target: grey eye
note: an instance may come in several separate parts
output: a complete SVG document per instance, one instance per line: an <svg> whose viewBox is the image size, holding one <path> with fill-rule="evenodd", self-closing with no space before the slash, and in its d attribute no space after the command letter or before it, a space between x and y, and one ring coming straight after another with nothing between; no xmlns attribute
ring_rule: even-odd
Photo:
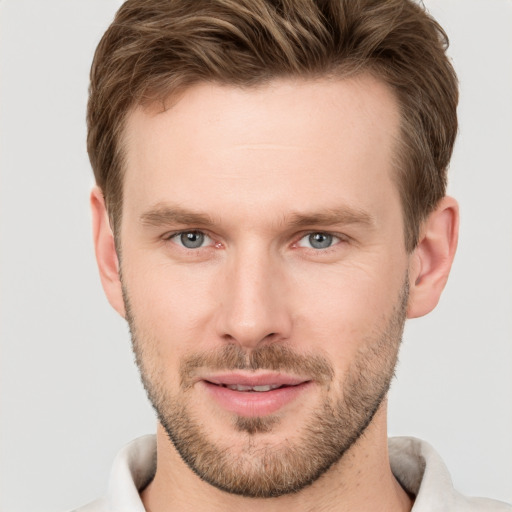
<svg viewBox="0 0 512 512"><path fill-rule="evenodd" d="M191 231L189 232L185 232L175 235L179 243L186 248L193 249L201 247L204 243L206 238L207 238L205 234L201 232L197 231Z"/></svg>
<svg viewBox="0 0 512 512"><path fill-rule="evenodd" d="M333 242L333 236L326 233L318 233L313 233L308 236L308 240L309 244L312 248L319 249L323 249L327 248L331 246Z"/></svg>
<svg viewBox="0 0 512 512"><path fill-rule="evenodd" d="M320 250L329 248L340 241L340 237L324 232L313 232L315 233L310 233L302 237L297 244L298 246L313 249Z"/></svg>

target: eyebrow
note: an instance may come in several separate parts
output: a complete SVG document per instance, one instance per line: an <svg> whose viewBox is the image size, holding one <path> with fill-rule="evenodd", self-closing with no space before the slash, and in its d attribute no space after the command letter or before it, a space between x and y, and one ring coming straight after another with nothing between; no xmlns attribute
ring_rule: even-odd
<svg viewBox="0 0 512 512"><path fill-rule="evenodd" d="M179 207L171 207L161 205L163 206L158 206L140 215L140 219L143 224L157 227L174 224L195 225L210 226L214 224L213 219L208 215L203 213L197 212Z"/></svg>
<svg viewBox="0 0 512 512"><path fill-rule="evenodd" d="M323 225L325 226L359 224L371 227L375 225L375 218L367 212L363 210L345 206L328 209L319 212L303 213L294 212L284 217L280 224L295 228L303 228L308 226ZM157 227L176 224L201 226L208 227L215 225L214 221L210 215L177 206L173 206L159 205L140 215L141 224Z"/></svg>
<svg viewBox="0 0 512 512"><path fill-rule="evenodd" d="M370 226L375 226L375 221L374 217L364 210L344 206L342 207L328 209L320 212L306 213L292 213L287 223L298 228L314 225L341 225L358 224Z"/></svg>

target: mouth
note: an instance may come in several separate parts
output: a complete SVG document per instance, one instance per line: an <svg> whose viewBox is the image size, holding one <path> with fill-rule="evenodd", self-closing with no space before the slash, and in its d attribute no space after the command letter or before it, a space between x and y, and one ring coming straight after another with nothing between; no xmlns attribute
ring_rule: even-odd
<svg viewBox="0 0 512 512"><path fill-rule="evenodd" d="M248 417L265 416L275 413L296 401L314 384L311 380L279 374L263 374L257 375L238 374L214 375L198 382L222 409L240 416Z"/></svg>
<svg viewBox="0 0 512 512"><path fill-rule="evenodd" d="M284 387L283 385L278 385L274 384L264 385L251 386L239 384L234 384L230 385L224 384L219 385L235 391L250 392L266 392L270 391Z"/></svg>

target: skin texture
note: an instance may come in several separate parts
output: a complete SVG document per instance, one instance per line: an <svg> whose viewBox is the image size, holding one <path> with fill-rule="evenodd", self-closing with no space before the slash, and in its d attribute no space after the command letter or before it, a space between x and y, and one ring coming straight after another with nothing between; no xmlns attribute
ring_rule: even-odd
<svg viewBox="0 0 512 512"><path fill-rule="evenodd" d="M364 431L386 395L394 370L405 314L407 291L406 286L384 328L368 336L342 376L338 377L328 358L312 354L300 354L283 344L268 343L248 352L233 344L201 357L201 366L195 365L197 356L186 358L180 365L181 384L178 392L171 393L162 383L165 379L165 367L159 364L155 348L160 342L140 334L139 322L132 314L128 315L136 358L149 397L167 434L186 463L204 480L222 490L248 497L271 498L298 491L315 481L343 456ZM204 386L199 379L214 370L260 374L270 368L281 373L306 378L311 389L301 391L292 404L274 413L243 415L238 411L232 411L225 419L231 422L235 436L215 436L208 425L198 422L196 404L197 387ZM316 392L316 388L323 389L323 397L318 404L313 403L300 426L285 425L298 411L292 411L307 402L309 394ZM213 417L218 413L219 404L213 404L207 399L200 404L202 409L210 410ZM276 432L287 432L295 430L294 434L276 442ZM262 400L275 393L259 392L257 398ZM239 433L245 433L242 443L238 442ZM200 387L200 395L208 396ZM127 291L124 303L129 304ZM314 371L326 368L324 373ZM252 392L250 399L256 398Z"/></svg>
<svg viewBox="0 0 512 512"><path fill-rule="evenodd" d="M456 247L458 216L456 201L445 197L422 227L419 246L409 255L404 248L402 212L398 192L393 182L392 156L399 125L398 107L388 87L368 75L344 80L281 81L245 90L203 83L190 89L167 110L135 108L129 116L125 134L126 165L123 216L118 241L119 261L100 190L95 189L91 196L96 253L104 288L112 306L130 322L137 359L147 391L159 414L157 473L141 497L151 511L180 510L336 510L410 510L411 503L390 472L387 450L385 394L395 365L404 318L425 315L436 305L447 278ZM221 372L249 378L275 379L278 374L308 382L295 397L270 414L233 413L212 396L205 382ZM258 495L267 474L273 482L285 471L282 462L294 467L271 498L272 484ZM310 459L327 443L333 456L311 469ZM324 248L313 247L311 234L333 235ZM203 243L195 249L183 247L183 231ZM284 481L295 478L294 494L284 491ZM187 450L188 466L169 439L170 432L183 455ZM309 362L314 360L329 371L319 373ZM214 455L199 464L197 453ZM236 363L226 350L241 354ZM205 476L216 459L222 462ZM297 480L309 470L309 479Z"/></svg>

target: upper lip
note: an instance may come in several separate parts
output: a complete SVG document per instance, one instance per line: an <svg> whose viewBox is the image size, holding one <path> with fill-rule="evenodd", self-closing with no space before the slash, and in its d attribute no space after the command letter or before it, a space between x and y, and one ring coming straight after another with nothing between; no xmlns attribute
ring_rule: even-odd
<svg viewBox="0 0 512 512"><path fill-rule="evenodd" d="M202 377L202 380L219 385L265 386L266 385L291 386L298 385L311 380L306 378L279 373L271 372L252 374L237 372L232 373L214 374Z"/></svg>

